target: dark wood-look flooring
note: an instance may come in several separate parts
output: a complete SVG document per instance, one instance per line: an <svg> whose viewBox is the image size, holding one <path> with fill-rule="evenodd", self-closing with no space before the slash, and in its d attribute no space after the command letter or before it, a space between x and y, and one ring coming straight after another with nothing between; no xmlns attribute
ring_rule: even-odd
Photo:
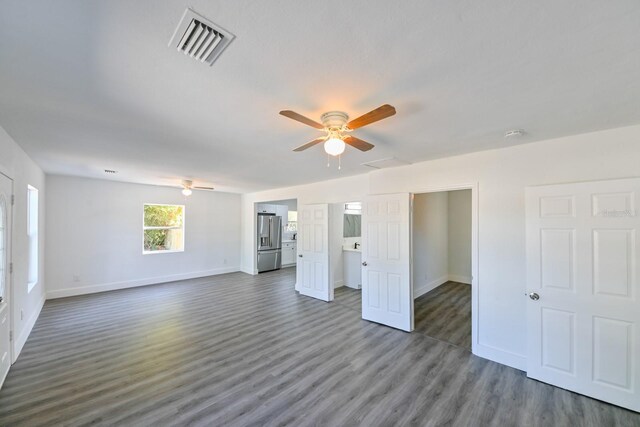
<svg viewBox="0 0 640 427"><path fill-rule="evenodd" d="M470 285L449 281L414 300L415 329L413 333L421 333L433 338L458 346L471 351L471 289ZM361 290L354 289L344 286L334 289L334 301L357 311L361 312Z"/></svg>
<svg viewBox="0 0 640 427"><path fill-rule="evenodd" d="M339 426L442 425L483 426L628 426L640 424L640 415L526 378L525 373L474 356L467 351L417 333L409 334L360 319L360 312L341 304L326 303L295 294L293 269L289 269L253 276L237 273L207 278L48 301L17 363L13 366L0 393L0 426L73 425L163 426L168 425L242 426L275 425L307 426L316 425Z"/></svg>
<svg viewBox="0 0 640 427"><path fill-rule="evenodd" d="M414 300L414 308L415 330L434 338L466 349L471 351L471 285L449 281Z"/></svg>
<svg viewBox="0 0 640 427"><path fill-rule="evenodd" d="M352 288L345 286L334 289L334 302L341 304L351 309L361 312L362 308L361 290Z"/></svg>

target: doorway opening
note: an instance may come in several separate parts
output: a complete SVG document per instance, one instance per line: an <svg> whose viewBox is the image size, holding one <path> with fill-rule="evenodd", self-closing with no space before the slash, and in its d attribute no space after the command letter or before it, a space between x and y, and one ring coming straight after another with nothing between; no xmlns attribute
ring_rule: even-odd
<svg viewBox="0 0 640 427"><path fill-rule="evenodd" d="M295 278L297 254L297 199L278 200L254 203L256 228L255 239L255 257L256 273L263 273L283 269L291 269Z"/></svg>
<svg viewBox="0 0 640 427"><path fill-rule="evenodd" d="M330 206L330 243L331 247L330 272L331 284L333 288L334 301L356 311L361 312L362 264L361 246L362 238L361 222L362 214L362 201L349 201L340 203L335 203Z"/></svg>
<svg viewBox="0 0 640 427"><path fill-rule="evenodd" d="M472 209L472 189L461 189L460 190L442 191L414 194L412 224L412 275L414 303L414 321L415 331L431 337L471 351L472 347L472 245L473 238Z"/></svg>

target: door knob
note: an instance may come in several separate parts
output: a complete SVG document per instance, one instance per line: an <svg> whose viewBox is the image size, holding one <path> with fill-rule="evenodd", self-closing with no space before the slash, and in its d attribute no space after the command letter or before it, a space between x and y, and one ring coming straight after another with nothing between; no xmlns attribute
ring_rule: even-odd
<svg viewBox="0 0 640 427"><path fill-rule="evenodd" d="M300 254L297 256L301 258L304 256L301 254Z"/></svg>
<svg viewBox="0 0 640 427"><path fill-rule="evenodd" d="M539 300L540 298L540 297L537 293L533 292L528 294L530 298L531 299L535 301Z"/></svg>
<svg viewBox="0 0 640 427"><path fill-rule="evenodd" d="M364 262L362 262L363 267L364 266L367 266L368 265L366 261Z"/></svg>

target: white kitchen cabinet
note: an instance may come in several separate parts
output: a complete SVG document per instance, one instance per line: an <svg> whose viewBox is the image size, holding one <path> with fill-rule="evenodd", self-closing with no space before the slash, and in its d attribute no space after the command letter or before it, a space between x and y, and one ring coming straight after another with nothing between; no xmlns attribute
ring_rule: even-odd
<svg viewBox="0 0 640 427"><path fill-rule="evenodd" d="M297 242L282 242L282 267L294 266L296 265L297 247Z"/></svg>
<svg viewBox="0 0 640 427"><path fill-rule="evenodd" d="M257 208L258 213L271 213L275 214L276 212L276 205L268 204L259 204L258 203Z"/></svg>

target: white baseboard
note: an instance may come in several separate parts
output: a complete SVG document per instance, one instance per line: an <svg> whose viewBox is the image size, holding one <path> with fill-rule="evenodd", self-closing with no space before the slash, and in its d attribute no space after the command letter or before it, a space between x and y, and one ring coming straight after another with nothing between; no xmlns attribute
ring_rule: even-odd
<svg viewBox="0 0 640 427"><path fill-rule="evenodd" d="M334 289L345 286L344 281L342 280L338 280L334 282Z"/></svg>
<svg viewBox="0 0 640 427"><path fill-rule="evenodd" d="M472 283L472 279L470 276L454 275L449 274L447 280L470 285Z"/></svg>
<svg viewBox="0 0 640 427"><path fill-rule="evenodd" d="M491 346L480 344L476 344L473 349L473 354L480 357L526 372L527 360L525 356L517 354Z"/></svg>
<svg viewBox="0 0 640 427"><path fill-rule="evenodd" d="M46 300L46 295L38 304L37 308L31 315L25 324L25 326L21 333L14 342L13 352L12 357L13 357L12 364L16 361L28 338L40 314L44 304Z"/></svg>
<svg viewBox="0 0 640 427"><path fill-rule="evenodd" d="M445 283L449 280L449 276L445 275L434 280L423 284L414 289L414 299L415 299L423 295L432 290Z"/></svg>
<svg viewBox="0 0 640 427"><path fill-rule="evenodd" d="M48 291L46 298L51 299L80 295L109 291L113 290L129 288L169 282L210 276L241 271L237 265L236 267L228 267L202 271L197 272L177 274L173 275L117 282L102 284L90 285L79 287L61 289Z"/></svg>

